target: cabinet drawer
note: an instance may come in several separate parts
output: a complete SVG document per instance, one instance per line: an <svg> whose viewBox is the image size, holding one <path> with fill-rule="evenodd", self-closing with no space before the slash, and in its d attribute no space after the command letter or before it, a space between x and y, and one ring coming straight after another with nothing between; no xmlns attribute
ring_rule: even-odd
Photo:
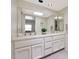
<svg viewBox="0 0 79 59"><path fill-rule="evenodd" d="M64 38L60 38L62 39L57 39L52 42L64 42Z"/></svg>
<svg viewBox="0 0 79 59"><path fill-rule="evenodd" d="M61 39L65 37L64 35L60 35L52 37L55 39L53 40L60 39Z"/></svg>
<svg viewBox="0 0 79 59"><path fill-rule="evenodd" d="M53 37L46 37L45 40L45 42L48 42L53 40Z"/></svg>
<svg viewBox="0 0 79 59"><path fill-rule="evenodd" d="M45 49L52 48L52 42L45 42Z"/></svg>
<svg viewBox="0 0 79 59"><path fill-rule="evenodd" d="M34 39L30 40L26 40L20 41L15 42L15 48L19 48L28 46L38 44L43 42L43 39Z"/></svg>
<svg viewBox="0 0 79 59"><path fill-rule="evenodd" d="M53 51L53 49L51 48L46 50L45 51L45 55L51 54Z"/></svg>

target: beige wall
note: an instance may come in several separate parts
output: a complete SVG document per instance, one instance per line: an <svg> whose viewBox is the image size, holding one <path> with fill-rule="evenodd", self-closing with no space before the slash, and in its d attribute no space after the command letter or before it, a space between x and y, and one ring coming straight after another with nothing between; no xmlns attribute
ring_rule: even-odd
<svg viewBox="0 0 79 59"><path fill-rule="evenodd" d="M12 6L11 4L11 38L12 40L15 39L16 35L17 37L17 1L15 0L11 0L12 4L11 2ZM11 49L12 53L11 56L12 54L11 59L14 59L14 53L13 49L14 51L13 47L14 49L13 43L12 41L11 45Z"/></svg>
<svg viewBox="0 0 79 59"><path fill-rule="evenodd" d="M16 0L12 0L11 13L11 27L12 39L16 37L17 35L17 4Z"/></svg>
<svg viewBox="0 0 79 59"><path fill-rule="evenodd" d="M64 15L65 25L65 27L67 23L68 26L68 10L67 10ZM68 33L66 31L66 51L68 51ZM66 29L66 27L64 28Z"/></svg>

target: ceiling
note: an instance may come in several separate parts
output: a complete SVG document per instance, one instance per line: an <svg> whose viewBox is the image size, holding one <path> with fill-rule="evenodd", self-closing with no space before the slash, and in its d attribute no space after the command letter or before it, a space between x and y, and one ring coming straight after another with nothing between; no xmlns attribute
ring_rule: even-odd
<svg viewBox="0 0 79 59"><path fill-rule="evenodd" d="M26 8L28 9L25 8L22 8L21 10L24 15L36 16L41 17L47 18L51 16L63 15L65 11L66 12L69 10L66 8L63 9L65 10L61 10L61 11L56 13L55 11L55 13L47 10L43 10L45 9L40 10L36 9L37 10L30 9ZM39 12L44 14L42 15L34 15L34 12Z"/></svg>
<svg viewBox="0 0 79 59"><path fill-rule="evenodd" d="M20 10L24 13L22 14L34 15L33 13L35 12L39 12L43 13L43 16L39 16L42 17L49 17L53 15L53 16L57 15L57 12L55 11L53 11L45 7L41 6L28 2L22 1L24 0L19 0L18 3L18 7L20 7Z"/></svg>
<svg viewBox="0 0 79 59"><path fill-rule="evenodd" d="M52 6L48 4L51 4L51 1L54 1L54 0L43 0L46 1L44 3L39 3L38 0L18 0L18 6L21 7L21 9L24 14L28 14L28 15L35 15L33 14L34 12L40 12L43 13L43 16L40 17L49 17L53 15L53 16L56 16L59 12L62 11L63 8L65 9L67 7L67 0L60 0L60 1L59 0L55 0L56 1L55 3L54 2L52 2ZM47 1L49 1L47 2ZM62 2L61 2L62 1ZM46 3L45 3L46 2ZM53 4L54 3L54 4Z"/></svg>
<svg viewBox="0 0 79 59"><path fill-rule="evenodd" d="M39 3L38 0L25 0L23 1L27 1L38 5L43 6L50 9L55 11L59 11L66 7L67 7L68 3L68 0L43 0L43 3Z"/></svg>
<svg viewBox="0 0 79 59"><path fill-rule="evenodd" d="M32 15L34 15L34 12L39 12L43 13L43 15L39 17L48 17L52 15L52 12L46 11L48 10L41 11L40 9L40 12L37 8L37 10L26 9L22 9L23 14ZM35 14L35 16L36 16L36 15ZM37 14L37 16L38 16L38 15Z"/></svg>

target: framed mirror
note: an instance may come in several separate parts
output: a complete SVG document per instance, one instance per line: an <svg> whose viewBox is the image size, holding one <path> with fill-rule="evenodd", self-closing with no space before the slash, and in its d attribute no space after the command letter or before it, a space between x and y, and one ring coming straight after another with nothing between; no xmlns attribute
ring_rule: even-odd
<svg viewBox="0 0 79 59"><path fill-rule="evenodd" d="M28 36L28 35L30 36L30 35L42 35L42 33L45 33L45 34L51 34L56 32L61 32L64 31L64 19L60 17L53 18L55 17L55 15L53 15L47 18L46 17L38 16L32 14L32 11L31 14L26 13L25 11L23 12L21 8L18 9L18 25L17 26L18 26L17 28L19 29L17 31L18 31L18 37L20 35L21 36L23 35L23 36L25 35ZM30 12L30 9L29 12ZM44 29L42 30L42 29ZM44 30L44 31L43 31Z"/></svg>
<svg viewBox="0 0 79 59"><path fill-rule="evenodd" d="M55 24L54 28L55 26L55 31L64 31L64 22L63 18L59 19L61 18L57 18L56 20L55 18Z"/></svg>

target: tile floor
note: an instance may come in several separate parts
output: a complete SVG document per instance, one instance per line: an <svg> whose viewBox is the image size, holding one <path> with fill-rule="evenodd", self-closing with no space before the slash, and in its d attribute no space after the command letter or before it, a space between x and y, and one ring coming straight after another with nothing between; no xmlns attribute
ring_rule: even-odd
<svg viewBox="0 0 79 59"><path fill-rule="evenodd" d="M50 57L42 58L45 59L68 59L68 55L66 51L64 50L61 51L56 53L49 56Z"/></svg>

